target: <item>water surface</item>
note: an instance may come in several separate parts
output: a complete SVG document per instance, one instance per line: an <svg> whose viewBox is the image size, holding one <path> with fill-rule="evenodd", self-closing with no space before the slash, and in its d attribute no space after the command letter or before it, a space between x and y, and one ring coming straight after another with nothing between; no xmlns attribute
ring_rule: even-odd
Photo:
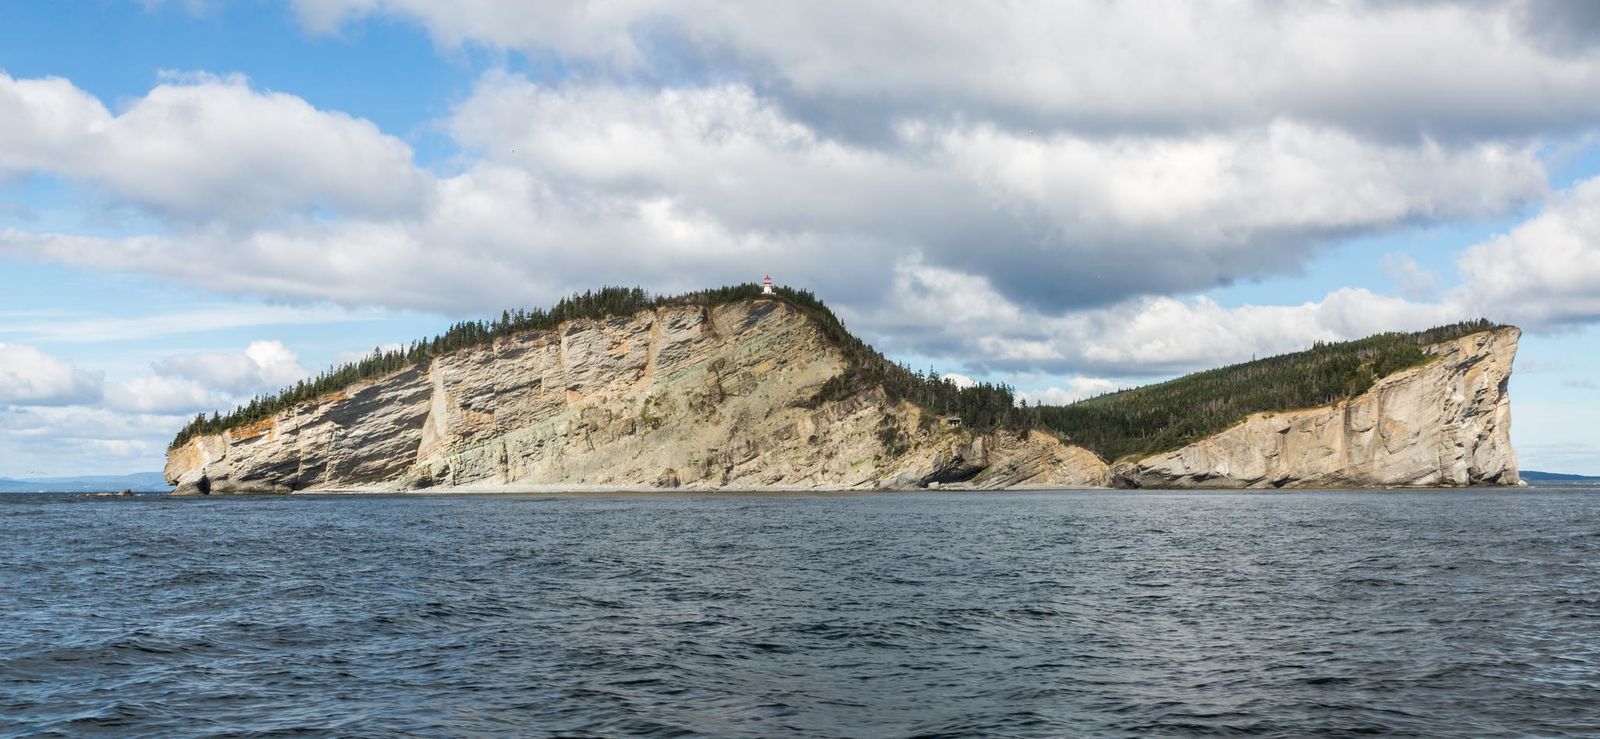
<svg viewBox="0 0 1600 739"><path fill-rule="evenodd" d="M1506 491L1230 493L940 493L827 496L349 496L266 498L0 496L0 736L315 734L341 735L980 736L1373 733L1481 736L1600 734L1600 490L1573 487Z"/></svg>

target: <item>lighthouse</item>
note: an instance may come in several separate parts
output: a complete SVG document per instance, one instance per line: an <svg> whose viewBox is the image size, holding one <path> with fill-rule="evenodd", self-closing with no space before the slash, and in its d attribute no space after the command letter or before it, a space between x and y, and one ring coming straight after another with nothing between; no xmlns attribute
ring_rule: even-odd
<svg viewBox="0 0 1600 739"><path fill-rule="evenodd" d="M767 275L762 282L762 295L774 295L773 286L773 281L769 274Z"/></svg>

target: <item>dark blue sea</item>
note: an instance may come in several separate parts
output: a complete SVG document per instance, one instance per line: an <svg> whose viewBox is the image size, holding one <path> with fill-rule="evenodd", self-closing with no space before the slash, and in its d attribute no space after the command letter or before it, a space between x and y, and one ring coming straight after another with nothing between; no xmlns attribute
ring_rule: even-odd
<svg viewBox="0 0 1600 739"><path fill-rule="evenodd" d="M0 496L0 737L23 736L1013 736L1267 735L1600 736L1600 489L1569 487L1495 491L1196 493L1113 492L716 496L319 496L227 498Z"/></svg>

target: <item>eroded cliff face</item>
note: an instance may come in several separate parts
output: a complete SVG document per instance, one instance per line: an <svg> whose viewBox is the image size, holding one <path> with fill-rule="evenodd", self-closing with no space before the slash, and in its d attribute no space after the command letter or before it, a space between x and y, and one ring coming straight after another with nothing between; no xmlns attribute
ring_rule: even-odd
<svg viewBox="0 0 1600 739"><path fill-rule="evenodd" d="M1131 487L1225 488L1514 485L1519 482L1517 462L1510 440L1510 404L1507 387L1520 334L1517 328L1502 328L1427 347L1434 361L1386 377L1361 396L1331 406L1293 411L1255 414L1236 426L1178 450L1113 465L1115 484Z"/></svg>
<svg viewBox="0 0 1600 739"><path fill-rule="evenodd" d="M809 319L780 300L758 300L707 309L682 305L601 321L574 321L555 331L526 333L447 356L278 415L254 427L194 439L169 454L165 476L182 492L240 493L328 490L615 488L760 489L918 488L937 483L993 488L1021 486L1075 487L1108 485L1110 469L1093 454L1043 433L975 435L924 416L920 408L872 392L806 409L799 404L845 368L844 360Z"/></svg>

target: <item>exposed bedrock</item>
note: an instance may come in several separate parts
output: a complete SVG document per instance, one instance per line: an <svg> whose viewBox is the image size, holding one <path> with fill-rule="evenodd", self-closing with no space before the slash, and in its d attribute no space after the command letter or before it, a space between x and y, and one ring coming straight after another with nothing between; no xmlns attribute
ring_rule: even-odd
<svg viewBox="0 0 1600 739"><path fill-rule="evenodd" d="M1432 361L1388 376L1358 397L1329 406L1256 414L1228 429L1179 449L1112 465L1049 434L973 433L874 390L815 406L805 402L847 362L811 319L781 300L754 300L715 307L671 306L610 319L572 321L552 330L527 332L435 358L431 363L365 382L248 427L194 439L170 452L165 474L180 492L238 493L343 490L634 488L699 489L912 489L955 486L984 488L1120 486L1145 488L1447 486L1518 484L1517 459L1509 441L1510 407L1506 389L1520 332L1499 328L1428 347Z"/></svg>
<svg viewBox="0 0 1600 739"><path fill-rule="evenodd" d="M198 492L202 479L213 493L449 488L503 490L564 486L701 489L839 489L918 488L937 481L983 487L1107 485L1110 471L1097 456L1042 433L978 435L939 423L917 407L871 391L811 408L803 405L825 381L844 370L845 360L810 319L780 300L758 300L707 308L678 305L611 319L573 321L551 331L528 332L437 358L429 364L359 385L250 427L194 439L170 453L165 474L183 492Z"/></svg>
<svg viewBox="0 0 1600 739"><path fill-rule="evenodd" d="M1518 485L1518 464L1510 439L1510 403L1507 389L1520 332L1510 326L1427 347L1434 361L1384 377L1363 395L1326 407L1255 414L1229 429L1179 449L1113 466L1114 483L1129 487L1223 488Z"/></svg>

